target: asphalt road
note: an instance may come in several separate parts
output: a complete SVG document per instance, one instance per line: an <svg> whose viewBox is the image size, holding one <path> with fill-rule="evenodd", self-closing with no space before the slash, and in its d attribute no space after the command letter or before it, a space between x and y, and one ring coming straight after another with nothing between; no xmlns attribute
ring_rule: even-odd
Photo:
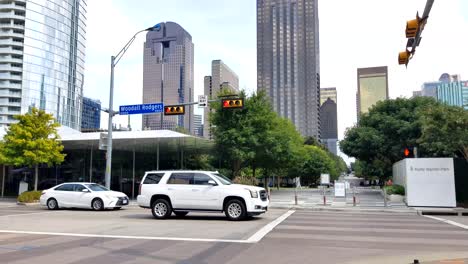
<svg viewBox="0 0 468 264"><path fill-rule="evenodd" d="M235 222L226 221L222 214L190 214L185 218L173 218L161 221L152 219L150 211L138 208L129 208L124 210L97 212L82 210L69 210L49 211L35 207L2 207L0 211L0 263L110 263L114 264L127 263L390 263L412 263L413 259L418 259L422 262L447 259L461 259L468 258L468 230L429 218L408 214L355 212L297 211L288 216L288 210L271 210L265 215L249 221ZM278 218L288 217L268 233L268 226ZM255 238L261 238L260 242L255 242Z"/></svg>

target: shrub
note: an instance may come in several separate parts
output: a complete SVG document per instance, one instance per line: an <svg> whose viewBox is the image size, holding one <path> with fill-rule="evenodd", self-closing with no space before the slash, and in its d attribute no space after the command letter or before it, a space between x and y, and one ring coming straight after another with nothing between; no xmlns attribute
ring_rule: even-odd
<svg viewBox="0 0 468 264"><path fill-rule="evenodd" d="M401 195L405 195L405 190L403 186L394 184L394 185L384 187L387 193L387 194L392 195L390 194Z"/></svg>
<svg viewBox="0 0 468 264"><path fill-rule="evenodd" d="M42 191L27 191L29 192L24 192L18 196L18 202L31 203L39 200L41 195Z"/></svg>
<svg viewBox="0 0 468 264"><path fill-rule="evenodd" d="M248 185L252 185L256 186L258 184L258 180L255 178L251 176L239 176L234 178L233 183L240 184Z"/></svg>

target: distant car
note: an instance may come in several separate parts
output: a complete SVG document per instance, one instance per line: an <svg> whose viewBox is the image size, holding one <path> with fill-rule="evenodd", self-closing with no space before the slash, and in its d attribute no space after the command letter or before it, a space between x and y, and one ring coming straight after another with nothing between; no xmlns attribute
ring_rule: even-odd
<svg viewBox="0 0 468 264"><path fill-rule="evenodd" d="M40 198L40 204L48 207L48 209L53 210L61 208L83 208L96 210L113 209L118 209L129 204L129 200L126 194L110 190L105 187L95 183L87 183L78 182L74 183L64 183L43 191Z"/></svg>
<svg viewBox="0 0 468 264"><path fill-rule="evenodd" d="M139 206L145 208L150 208L155 219L163 219L169 217L173 211L175 215L181 217L186 215L190 211L205 211L224 212L228 219L233 220L241 220L249 216L260 215L267 211L269 203L267 192L264 188L246 185L234 184L227 178L217 172L207 171L151 171L145 173L140 186L139 194L137 198Z"/></svg>

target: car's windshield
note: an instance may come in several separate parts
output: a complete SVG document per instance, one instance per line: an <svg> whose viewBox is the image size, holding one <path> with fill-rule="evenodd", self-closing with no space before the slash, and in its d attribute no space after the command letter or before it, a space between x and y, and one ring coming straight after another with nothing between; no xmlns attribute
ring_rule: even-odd
<svg viewBox="0 0 468 264"><path fill-rule="evenodd" d="M223 175L222 175L218 173L213 173L212 175L216 177L223 185L228 185L232 184L232 181L228 178Z"/></svg>
<svg viewBox="0 0 468 264"><path fill-rule="evenodd" d="M89 188L90 190L95 191L108 191L110 190L105 187L101 185L97 184L86 184L85 186Z"/></svg>

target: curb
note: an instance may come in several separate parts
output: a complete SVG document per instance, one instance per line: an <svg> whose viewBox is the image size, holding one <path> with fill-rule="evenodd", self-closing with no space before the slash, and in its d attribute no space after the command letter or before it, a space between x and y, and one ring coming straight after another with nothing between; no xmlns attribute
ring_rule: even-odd
<svg viewBox="0 0 468 264"><path fill-rule="evenodd" d="M404 213L418 215L417 211L413 209L406 209L402 210L396 209L371 208L357 208L335 207L306 207L286 206L282 207L278 206L271 206L268 208L275 209L286 209L302 211L314 211L343 212L370 212L393 213Z"/></svg>
<svg viewBox="0 0 468 264"><path fill-rule="evenodd" d="M39 206L40 204L39 202L29 203L20 202L16 202L16 205L27 206Z"/></svg>

